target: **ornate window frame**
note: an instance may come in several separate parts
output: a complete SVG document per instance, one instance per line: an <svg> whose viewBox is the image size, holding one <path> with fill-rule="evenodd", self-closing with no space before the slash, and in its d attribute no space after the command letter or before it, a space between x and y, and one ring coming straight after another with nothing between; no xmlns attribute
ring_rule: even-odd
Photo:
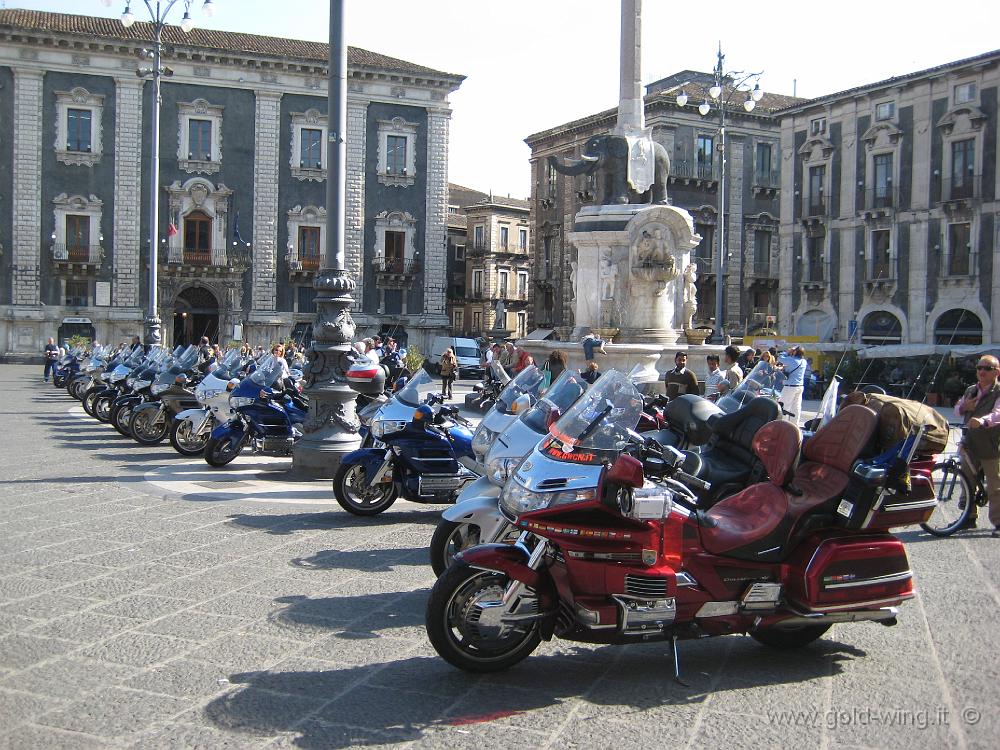
<svg viewBox="0 0 1000 750"><path fill-rule="evenodd" d="M951 108L935 125L940 130L942 139L941 180L951 185L953 161L953 142L972 139L974 143L974 159L973 178L982 176L984 167L984 125L987 120L986 114L973 103L963 103ZM951 198L942 194L942 199L947 200Z"/></svg>
<svg viewBox="0 0 1000 750"><path fill-rule="evenodd" d="M405 235L404 244L404 260L412 260L415 255L414 241L416 230L416 219L406 211L383 211L375 216L375 244L374 253L376 257L385 257L385 231L403 231Z"/></svg>
<svg viewBox="0 0 1000 750"><path fill-rule="evenodd" d="M403 117L395 117L388 120L378 119L377 177L380 183L388 186L403 187L414 185L416 176L416 138L419 127L418 123L407 122ZM403 175L387 174L387 140L389 136L398 136L406 138L406 167Z"/></svg>
<svg viewBox="0 0 1000 750"><path fill-rule="evenodd" d="M321 255L326 242L327 220L327 212L325 208L311 205L305 206L297 205L287 212L287 230L288 234L286 262L291 269L296 270L301 269L301 257L299 243L301 227L317 227L320 231L320 243Z"/></svg>
<svg viewBox="0 0 1000 750"><path fill-rule="evenodd" d="M102 156L102 118L105 96L92 93L82 87L75 87L69 91L54 91L56 99L56 136L54 146L57 161L68 165L91 167L99 162ZM70 151L68 147L68 109L82 109L91 111L91 147L89 152Z"/></svg>
<svg viewBox="0 0 1000 750"><path fill-rule="evenodd" d="M61 193L53 199L54 214L53 245L66 247L66 218L70 215L87 215L90 219L89 226L90 236L88 244L91 248L102 245L103 236L101 226L103 211L103 201L93 194L86 197L78 194L70 196L65 193Z"/></svg>
<svg viewBox="0 0 1000 750"><path fill-rule="evenodd" d="M222 153L222 125L224 106L211 104L202 97L190 102L178 102L178 162L180 169L188 173L214 174L221 169ZM190 133L189 123L191 119L211 121L212 128L211 158L208 160L191 158L189 137Z"/></svg>
<svg viewBox="0 0 1000 750"><path fill-rule="evenodd" d="M227 266L227 237L229 201L233 191L220 182L217 186L206 179L201 177L194 177L181 184L178 180L167 187L169 218L180 231L167 238L168 263L183 263L184 237L182 219L193 211L200 211L212 218L212 266Z"/></svg>
<svg viewBox="0 0 1000 750"><path fill-rule="evenodd" d="M291 121L291 148L289 162L292 176L297 180L322 182L326 179L327 171L327 150L326 146L328 135L327 123L324 115L314 108L310 108L304 112L294 112L290 113ZM304 129L313 129L321 131L321 161L319 167L303 165L301 161L301 134Z"/></svg>

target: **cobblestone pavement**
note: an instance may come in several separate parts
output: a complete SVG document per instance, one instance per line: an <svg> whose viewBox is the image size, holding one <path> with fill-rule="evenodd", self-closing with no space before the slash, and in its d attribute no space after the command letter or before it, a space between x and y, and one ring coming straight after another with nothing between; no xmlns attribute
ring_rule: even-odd
<svg viewBox="0 0 1000 750"><path fill-rule="evenodd" d="M322 748L411 744L421 747L860 746L883 747L996 747L1000 735L997 572L1000 568L1000 543L983 530L951 540L934 540L910 530L904 534L918 579L920 598L903 606L899 626L840 625L811 647L790 654L770 651L743 636L682 643L680 660L690 686L674 683L669 649L662 643L622 648L547 644L521 665L500 675L477 677L457 672L435 656L423 632L423 610L432 578L425 551L440 509L399 503L377 519L355 519L331 503L328 483L281 484L271 497L218 493L209 480L204 493L172 491L164 466L189 467L168 447L143 448L71 410L77 403L39 380L36 367L1 366L4 467L0 490L0 748L143 747Z"/></svg>

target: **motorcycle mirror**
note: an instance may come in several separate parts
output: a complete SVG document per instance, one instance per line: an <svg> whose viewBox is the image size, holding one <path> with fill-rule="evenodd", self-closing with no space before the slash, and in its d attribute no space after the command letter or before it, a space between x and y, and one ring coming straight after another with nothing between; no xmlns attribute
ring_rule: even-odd
<svg viewBox="0 0 1000 750"><path fill-rule="evenodd" d="M239 381L235 379L234 379L227 383L226 388L227 391L231 391L234 390Z"/></svg>
<svg viewBox="0 0 1000 750"><path fill-rule="evenodd" d="M620 455L607 473L606 481L617 484L634 488L641 488L644 483L643 467L641 462L632 456Z"/></svg>

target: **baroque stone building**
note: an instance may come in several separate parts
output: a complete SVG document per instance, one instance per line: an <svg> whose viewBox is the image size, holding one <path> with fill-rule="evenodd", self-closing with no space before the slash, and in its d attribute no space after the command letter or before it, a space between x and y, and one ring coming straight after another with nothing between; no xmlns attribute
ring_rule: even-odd
<svg viewBox="0 0 1000 750"><path fill-rule="evenodd" d="M750 114L743 109L743 97L735 96L727 109L728 172L726 206L725 320L727 329L738 334L764 326L767 317L777 313L779 203L778 198L782 166L779 124L772 113L801 99L767 93ZM668 190L670 203L691 211L701 243L691 256L698 268L696 324L707 325L714 319L720 168L718 110L703 118L697 110L714 81L710 73L685 70L646 86L644 121L672 158ZM589 137L611 131L618 110L611 109L528 136L525 141L531 149L531 222L534 298L532 306L534 326L556 329L562 338L567 338L574 327L573 275L577 252L564 237L573 230L575 213L598 197L599 188L593 175L562 175L548 164L548 156L578 159ZM600 300L602 324L620 328L628 312L611 298ZM687 106L679 106L676 98L682 91L690 98Z"/></svg>
<svg viewBox="0 0 1000 750"><path fill-rule="evenodd" d="M1000 87L1000 50L800 103L780 112L782 154L781 229L782 264L780 270L779 330L837 341L859 340L867 344L984 344L1000 342L1000 265L997 261L1000 177L997 152L998 91Z"/></svg>
<svg viewBox="0 0 1000 750"><path fill-rule="evenodd" d="M307 333L314 309L312 283L326 243L326 44L199 29L187 34L173 25L165 31L169 77L163 78L160 128L159 300L165 343L190 341L204 334L225 342L240 335L255 344ZM136 76L140 52L151 43L152 26L139 22L126 30L118 20L19 10L0 10L0 278L0 347L8 351L38 351L46 336L83 332L111 342L140 331L148 296L148 217L152 83ZM346 251L348 267L359 283L353 313L361 333L390 329L418 345L449 329L445 286L449 96L464 78L353 47L348 54L347 206Z"/></svg>

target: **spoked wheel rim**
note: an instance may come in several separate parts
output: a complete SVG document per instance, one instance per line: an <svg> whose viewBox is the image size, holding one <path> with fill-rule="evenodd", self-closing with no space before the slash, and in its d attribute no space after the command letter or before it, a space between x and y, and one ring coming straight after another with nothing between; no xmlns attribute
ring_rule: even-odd
<svg viewBox="0 0 1000 750"><path fill-rule="evenodd" d="M191 423L185 420L179 422L174 431L175 442L182 452L195 454L203 451L210 435L207 434L199 435L194 432Z"/></svg>
<svg viewBox="0 0 1000 750"><path fill-rule="evenodd" d="M970 512L971 504L975 502L970 484L957 463L947 462L935 465L931 475L937 503L929 520L920 526L935 536L948 536L958 531L965 522Z"/></svg>
<svg viewBox="0 0 1000 750"><path fill-rule="evenodd" d="M516 623L502 623L500 619L504 609L501 598L510 579L503 575L492 571L480 571L455 588L443 612L445 632L453 648L469 658L484 663L488 663L507 659L520 650L535 647L533 640L538 623L529 620ZM518 604L516 614L537 611L537 600L532 597L526 597Z"/></svg>
<svg viewBox="0 0 1000 750"><path fill-rule="evenodd" d="M345 498L351 505L363 510L371 510L394 500L394 485L390 482L373 485L367 481L364 467L360 465L354 465L349 468L345 475L343 482L343 493Z"/></svg>

